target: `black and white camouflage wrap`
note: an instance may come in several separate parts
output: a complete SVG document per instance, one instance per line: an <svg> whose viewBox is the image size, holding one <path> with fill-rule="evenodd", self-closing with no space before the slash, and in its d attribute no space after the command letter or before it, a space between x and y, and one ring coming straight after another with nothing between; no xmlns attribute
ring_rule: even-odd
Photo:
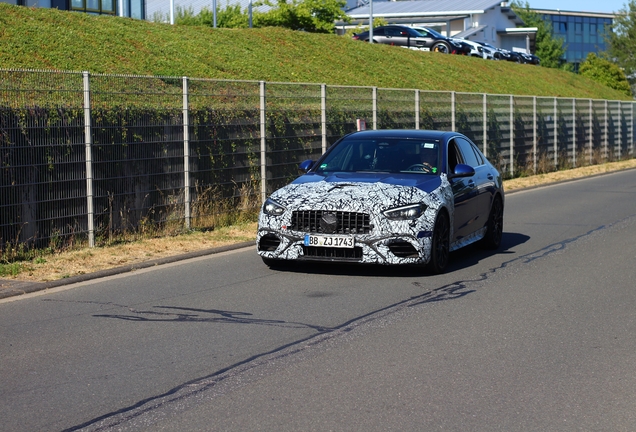
<svg viewBox="0 0 636 432"><path fill-rule="evenodd" d="M262 258L292 260L303 259L303 242L306 233L289 229L293 210L304 210L340 211L366 213L370 215L371 232L367 234L355 234L355 245L362 248L361 263L391 264L424 264L430 260L433 227L440 209L445 208L450 216L450 225L453 226L453 194L451 186L445 174L441 174L436 180L436 186L428 192L419 187L392 184L388 182L380 182L316 181L290 184L274 192L270 198L286 208L281 216L272 216L261 211L258 222L257 246L264 235L273 233L282 241L275 251L257 251ZM426 209L419 218L412 220L390 220L382 212L389 209L418 203L426 204ZM389 250L388 243L398 240L410 242L418 252L418 257L398 257ZM475 239L462 239L468 243ZM461 245L451 245L452 250Z"/></svg>

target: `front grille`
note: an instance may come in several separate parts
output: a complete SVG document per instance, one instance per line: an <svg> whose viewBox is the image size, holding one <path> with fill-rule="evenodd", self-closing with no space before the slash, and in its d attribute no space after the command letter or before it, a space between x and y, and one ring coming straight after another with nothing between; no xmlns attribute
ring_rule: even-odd
<svg viewBox="0 0 636 432"><path fill-rule="evenodd" d="M359 261L362 257L362 247L346 248L333 248L323 247L303 246L303 255L307 258L352 260Z"/></svg>
<svg viewBox="0 0 636 432"><path fill-rule="evenodd" d="M337 224L336 231L328 234L368 234L371 230L370 219L368 214L353 212L332 211L310 210L304 211L293 211L291 225L290 229L310 233L324 233L320 223L323 213L328 213L336 216Z"/></svg>

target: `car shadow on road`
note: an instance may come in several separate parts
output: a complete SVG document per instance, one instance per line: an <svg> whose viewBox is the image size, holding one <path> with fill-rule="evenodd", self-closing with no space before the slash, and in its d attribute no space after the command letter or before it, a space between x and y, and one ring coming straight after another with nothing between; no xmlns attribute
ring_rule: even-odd
<svg viewBox="0 0 636 432"><path fill-rule="evenodd" d="M366 276L405 277L409 278L423 276L434 276L423 266L415 266L401 265L397 266L338 262L312 262L295 261L287 263L283 262L275 266L271 271L308 274L325 274L341 276ZM446 273L473 266L477 264L483 259L496 254L513 254L513 248L528 241L530 237L520 233L508 233L504 232L500 248L494 251L484 249L478 244L469 245L450 254L450 260Z"/></svg>

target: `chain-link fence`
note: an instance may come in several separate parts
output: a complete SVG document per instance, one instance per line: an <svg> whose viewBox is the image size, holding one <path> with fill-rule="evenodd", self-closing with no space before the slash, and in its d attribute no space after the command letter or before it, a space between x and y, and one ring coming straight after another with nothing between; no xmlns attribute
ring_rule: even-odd
<svg viewBox="0 0 636 432"><path fill-rule="evenodd" d="M255 212L266 195L298 176L297 164L304 159L315 159L340 137L357 129L360 119L371 129L404 128L454 130L464 133L476 143L507 178L634 157L634 102L447 92L310 84L215 80L180 77L147 77L64 72L0 70L0 253L10 248L61 248L77 242L101 244L123 233L147 234L211 228L239 214Z"/></svg>

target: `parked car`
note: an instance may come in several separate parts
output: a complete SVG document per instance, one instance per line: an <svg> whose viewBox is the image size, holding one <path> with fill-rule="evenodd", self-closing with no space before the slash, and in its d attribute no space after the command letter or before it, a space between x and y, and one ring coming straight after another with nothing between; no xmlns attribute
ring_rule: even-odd
<svg viewBox="0 0 636 432"><path fill-rule="evenodd" d="M449 252L479 241L486 247L495 249L500 246L503 230L504 194L501 175L472 142L465 136L457 132L416 130L365 130L347 135L336 142L316 161L306 160L299 165L305 174L270 195L260 211L256 241L257 252L267 265L274 266L291 261L323 261L353 263L427 265L433 273L442 273L448 264Z"/></svg>
<svg viewBox="0 0 636 432"><path fill-rule="evenodd" d="M523 60L521 54L517 52L503 49L499 49L498 51L500 54L500 60L503 60L518 63L523 63Z"/></svg>
<svg viewBox="0 0 636 432"><path fill-rule="evenodd" d="M425 27L412 27L423 35L436 38L438 40L448 40L450 44L454 47L453 54L464 55L469 55L472 49L470 45L466 43L466 41L462 39L450 38L443 35L431 28Z"/></svg>
<svg viewBox="0 0 636 432"><path fill-rule="evenodd" d="M475 57L478 57L486 59L494 59L494 50L484 46L477 42L469 40L459 39L452 39L455 41L460 41L465 43L469 46L471 51L468 55Z"/></svg>
<svg viewBox="0 0 636 432"><path fill-rule="evenodd" d="M495 47L488 43L479 41L475 41L475 42L488 49L492 51L494 60L499 60L512 61L516 62L521 63L521 57L518 53L507 50L500 48Z"/></svg>
<svg viewBox="0 0 636 432"><path fill-rule="evenodd" d="M377 27L373 29L373 43L393 45L407 48L446 53L457 53L465 49L461 44L455 43L448 38L430 29L418 28L400 25L389 25ZM369 42L370 32L365 30L365 32L354 34L353 39Z"/></svg>
<svg viewBox="0 0 636 432"><path fill-rule="evenodd" d="M540 65L540 58L534 54L519 52L520 55L522 59L522 63L537 65Z"/></svg>

